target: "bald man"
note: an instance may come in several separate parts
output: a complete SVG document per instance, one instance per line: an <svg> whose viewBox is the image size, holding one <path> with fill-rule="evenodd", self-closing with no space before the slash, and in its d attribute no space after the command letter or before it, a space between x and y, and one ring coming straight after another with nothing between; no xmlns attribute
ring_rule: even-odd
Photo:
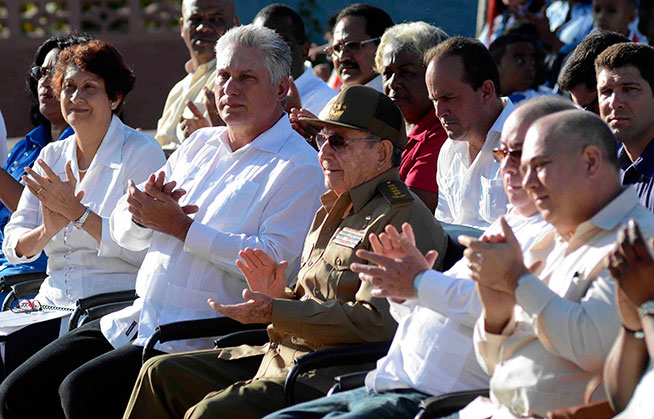
<svg viewBox="0 0 654 419"><path fill-rule="evenodd" d="M184 0L182 4L182 16L180 20L180 34L189 52L190 59L185 65L185 69L188 74L171 89L165 103L162 115L158 122L155 137L164 149L174 150L193 132L202 126L209 126L206 106L205 87L211 92L216 74L215 46L217 41L227 30L238 25L234 0ZM204 125L198 125L198 120L203 120ZM192 101L192 105L187 104Z"/></svg>
<svg viewBox="0 0 654 419"><path fill-rule="evenodd" d="M639 222L646 237L654 234L654 216L640 204L635 190L621 187L614 135L597 115L573 109L538 119L527 131L521 158L522 184L544 219L556 230L523 256L511 228L503 221L501 234L487 241L464 240L468 246L465 253L474 280L478 281L484 313L475 326L474 342L478 361L491 377L490 388L494 402L477 402L487 409L485 417L546 416L548 411L582 403L587 381L599 372L620 327L615 301L615 287L603 261L615 242L618 231L631 217ZM541 267L531 266L536 275L527 269L536 251L546 251L548 255ZM501 299L515 301L514 310L493 310L493 302ZM596 397L604 397L603 391L598 391Z"/></svg>

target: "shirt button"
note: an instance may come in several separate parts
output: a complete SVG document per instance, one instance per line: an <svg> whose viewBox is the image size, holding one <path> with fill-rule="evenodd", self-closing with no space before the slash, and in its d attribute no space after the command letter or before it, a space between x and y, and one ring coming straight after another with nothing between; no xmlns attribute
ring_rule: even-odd
<svg viewBox="0 0 654 419"><path fill-rule="evenodd" d="M313 264L313 260L311 260L308 262L308 266L312 266Z"/></svg>
<svg viewBox="0 0 654 419"><path fill-rule="evenodd" d="M18 166L19 162L17 161L15 161L14 164L14 166Z"/></svg>

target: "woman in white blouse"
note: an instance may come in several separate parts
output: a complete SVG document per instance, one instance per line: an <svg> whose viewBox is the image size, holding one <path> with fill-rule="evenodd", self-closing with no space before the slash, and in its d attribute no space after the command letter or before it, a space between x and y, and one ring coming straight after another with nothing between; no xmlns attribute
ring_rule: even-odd
<svg viewBox="0 0 654 419"><path fill-rule="evenodd" d="M44 250L49 257L48 274L36 298L40 303L71 307L78 299L105 292L132 289L145 252L133 252L122 248L113 242L109 232L108 219L117 201L127 190L128 180L142 182L165 163L164 153L154 139L123 124L116 115L121 110L125 97L134 86L134 76L125 64L121 55L112 45L101 41L93 41L68 48L59 55L53 80L54 93L59 96L63 116L76 133L64 140L48 144L41 152L33 169L25 169L29 175L22 178L26 185L16 211L6 227L3 250L10 263L32 262Z"/></svg>

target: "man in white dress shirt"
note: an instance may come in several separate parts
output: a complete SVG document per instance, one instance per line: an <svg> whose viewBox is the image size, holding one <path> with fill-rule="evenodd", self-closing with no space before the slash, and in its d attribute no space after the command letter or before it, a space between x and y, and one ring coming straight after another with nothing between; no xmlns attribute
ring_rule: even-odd
<svg viewBox="0 0 654 419"><path fill-rule="evenodd" d="M373 283L378 294L389 298L391 313L398 322L398 328L388 354L377 362L377 369L368 373L364 387L291 407L272 415L268 419L298 416L318 417L329 412L331 417L338 417L336 413L375 417L385 416L381 412L396 418L414 418L420 402L430 396L457 391L487 388L489 378L481 369L476 360L472 344L473 328L481 312L481 305L464 258L445 273L436 272L409 239L394 233L378 243L391 244L374 249L377 254L394 258L380 261L374 257L369 260L378 263L385 268L376 272L374 265L354 265L353 270L363 273L362 278ZM521 187L521 177L519 173L519 159L525 133L531 124L541 116L574 107L570 102L556 98L545 98L527 102L508 118L502 133L501 146L496 152L500 161L503 182L513 208L507 215L508 221L516 230L522 250L526 251L553 229L539 215L533 202ZM414 250L411 258L403 251L399 254L390 254L392 249L398 253L402 239L411 242L404 244ZM485 233L494 234L500 231L499 222L495 222ZM366 275L371 267L376 279ZM399 272L398 277L390 272Z"/></svg>
<svg viewBox="0 0 654 419"><path fill-rule="evenodd" d="M508 98L501 98L498 71L491 55L478 40L455 37L438 44L426 57L428 64L426 81L430 97L434 104L436 114L449 137L441 149L438 159L437 183L439 192L438 203L435 214L437 219L442 222L466 225L484 229L506 212L508 200L504 191L498 163L494 161L492 151L499 146L500 133L505 120L515 107Z"/></svg>
<svg viewBox="0 0 654 419"><path fill-rule="evenodd" d="M574 110L561 112L541 118L532 125L526 135L521 159L522 183L544 219L555 227L556 231L537 244L524 257L509 226L503 221L502 232L491 242L470 240L465 253L474 279L479 282L484 313L475 326L474 343L478 361L491 376L490 387L492 402L475 402L465 409L477 408L479 416L499 418L546 416L548 411L583 403L583 395L587 382L600 371L620 328L620 322L615 301L615 284L606 268L605 256L613 249L618 231L630 219L636 219L646 237L654 234L654 216L640 204L635 189L621 187L614 135L598 116L586 111ZM548 247L548 255L539 269L529 263L532 252ZM509 301L516 301L513 309L506 309ZM530 264L538 277L528 271ZM601 398L604 392L599 390L596 395Z"/></svg>
<svg viewBox="0 0 654 419"><path fill-rule="evenodd" d="M60 370L48 380L59 384L60 402L50 400L52 412L64 412L67 417L118 417L122 415L141 364L141 353L144 342L159 324L219 316L206 302L209 297L226 304L244 302L241 293L246 286L244 278L234 264L240 250L250 247L262 249L277 261L289 261L289 276L297 271L302 244L323 191L321 170L314 151L292 129L282 106L290 83L290 55L283 39L270 29L250 25L234 28L226 33L215 46L220 52L215 89L219 113L228 126L198 130L170 157L160 173L152 176L144 185L130 185L128 194L120 200L110 219L111 237L129 250L148 250L137 276L136 290L139 297L132 306L91 323L55 341L51 348L52 356L44 362L61 364ZM161 352L179 352L213 347L211 338L181 343L170 342L156 347Z"/></svg>
<svg viewBox="0 0 654 419"><path fill-rule="evenodd" d="M180 30L181 36L189 52L190 58L184 67L188 74L171 89L165 103L161 117L158 122L155 137L164 149L175 150L187 136L200 126L195 123L197 116L186 105L191 100L198 112L208 116L205 106L205 87L211 89L215 78L216 65L214 48L217 40L231 27L238 25L234 0L183 0L182 5L182 16L180 20Z"/></svg>
<svg viewBox="0 0 654 419"><path fill-rule="evenodd" d="M267 27L277 32L284 40L290 49L292 58L291 73L303 107L314 114L318 114L332 98L336 96L337 92L329 87L325 82L314 75L311 65L307 63L309 48L306 38L304 22L299 14L288 6L281 4L273 4L263 8L258 12L253 21L254 25Z"/></svg>

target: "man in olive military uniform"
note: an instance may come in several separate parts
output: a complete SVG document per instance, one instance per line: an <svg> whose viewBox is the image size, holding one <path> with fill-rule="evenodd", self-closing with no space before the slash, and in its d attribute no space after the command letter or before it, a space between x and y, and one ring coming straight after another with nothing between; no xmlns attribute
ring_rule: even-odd
<svg viewBox="0 0 654 419"><path fill-rule="evenodd" d="M283 388L285 376L292 366L294 358L315 350L357 343L387 341L393 337L397 325L389 314L387 299L372 298L370 285L359 280L358 275L349 269L352 262L365 263L354 254L359 249L370 249L369 233L381 233L388 223L398 228L407 220L415 229L417 245L422 252L434 249L440 253L434 269L440 269L447 244L447 237L433 215L399 178L398 171L402 151L406 145L405 123L400 110L389 98L369 87L353 85L343 90L337 97L326 120L311 119L306 121L321 130L316 139L320 148L319 157L328 191L321 198L322 203L306 239L296 286L292 290L286 287L284 276L285 262L278 263L260 250L245 249L238 264L250 287L242 293L247 302L230 306L208 301L220 313L244 323L268 323L270 342L262 347L241 346L219 350L194 352L153 358L143 366L124 417L191 418L220 417L259 417L283 407ZM300 379L296 388L297 399L307 400L319 397L330 387L335 370L316 372ZM299 201L288 205L303 205ZM348 372L340 367L338 373Z"/></svg>

